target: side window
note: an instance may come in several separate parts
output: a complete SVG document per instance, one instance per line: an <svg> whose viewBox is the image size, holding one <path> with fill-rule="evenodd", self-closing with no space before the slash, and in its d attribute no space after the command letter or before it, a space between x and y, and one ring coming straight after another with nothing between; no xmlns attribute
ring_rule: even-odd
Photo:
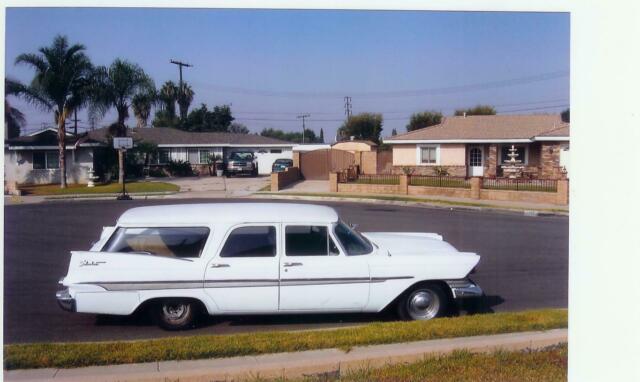
<svg viewBox="0 0 640 382"><path fill-rule="evenodd" d="M329 240L327 226L287 226L285 230L285 234L286 256L327 256L329 253Z"/></svg>
<svg viewBox="0 0 640 382"><path fill-rule="evenodd" d="M150 228L125 228L119 227L103 247L103 251L112 252L139 253L160 256L184 258L191 258L200 257L209 234L209 228L203 227L172 227Z"/></svg>
<svg viewBox="0 0 640 382"><path fill-rule="evenodd" d="M276 254L276 230L274 226L247 226L234 229L228 237L220 253L220 257L274 257Z"/></svg>

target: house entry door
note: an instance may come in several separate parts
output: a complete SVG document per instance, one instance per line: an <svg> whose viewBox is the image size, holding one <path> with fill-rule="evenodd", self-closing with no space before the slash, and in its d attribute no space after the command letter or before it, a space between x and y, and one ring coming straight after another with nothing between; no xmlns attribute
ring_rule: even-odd
<svg viewBox="0 0 640 382"><path fill-rule="evenodd" d="M469 148L468 159L468 170L469 176L483 176L483 152L482 147L473 146Z"/></svg>

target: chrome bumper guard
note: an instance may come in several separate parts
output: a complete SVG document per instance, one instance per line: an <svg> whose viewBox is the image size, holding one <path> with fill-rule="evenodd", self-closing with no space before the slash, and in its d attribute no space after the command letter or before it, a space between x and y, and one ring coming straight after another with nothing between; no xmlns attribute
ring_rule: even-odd
<svg viewBox="0 0 640 382"><path fill-rule="evenodd" d="M444 280L450 288L455 299L463 298L478 297L482 296L484 293L481 288L469 279L465 279L453 280Z"/></svg>
<svg viewBox="0 0 640 382"><path fill-rule="evenodd" d="M66 311L75 312L76 308L75 299L73 299L69 293L69 289L66 289L56 292L56 297L58 304L62 309Z"/></svg>

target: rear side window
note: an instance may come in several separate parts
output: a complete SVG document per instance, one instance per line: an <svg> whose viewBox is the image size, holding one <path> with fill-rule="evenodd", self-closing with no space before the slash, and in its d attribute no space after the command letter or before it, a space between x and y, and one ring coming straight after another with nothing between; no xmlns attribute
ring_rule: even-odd
<svg viewBox="0 0 640 382"><path fill-rule="evenodd" d="M276 254L276 230L274 226L245 226L233 230L227 239L220 253L220 257L274 257Z"/></svg>
<svg viewBox="0 0 640 382"><path fill-rule="evenodd" d="M330 241L327 228L326 226L287 226L285 230L286 252L286 256L325 256L329 255ZM337 254L337 249L333 243L331 243L332 254Z"/></svg>
<svg viewBox="0 0 640 382"><path fill-rule="evenodd" d="M209 228L203 227L172 227L150 228L127 228L119 227L104 246L103 251L110 252L138 253L169 257L188 258L200 257L209 234Z"/></svg>

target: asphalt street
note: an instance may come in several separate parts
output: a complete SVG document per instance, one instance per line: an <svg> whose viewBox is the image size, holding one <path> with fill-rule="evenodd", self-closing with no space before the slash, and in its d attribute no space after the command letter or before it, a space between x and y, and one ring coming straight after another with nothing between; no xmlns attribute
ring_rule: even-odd
<svg viewBox="0 0 640 382"><path fill-rule="evenodd" d="M135 206L178 203L167 200L147 201L75 201L5 206L4 275L4 343L122 340L182 335L215 334L269 330L288 330L345 326L365 322L396 319L391 314L291 315L228 317L214 317L204 320L198 328L184 332L166 332L154 326L146 316L120 317L68 313L61 310L55 300L58 279L66 274L70 250L85 250L97 239L103 226L112 225L122 212ZM568 218L557 216L526 216L509 213L337 202L313 202L335 207L345 220L357 224L360 231L411 231L436 232L460 250L479 253L482 258L473 279L484 289L486 296L482 303L482 311L511 311L551 307L566 308L568 303ZM231 200L199 200L179 202L227 202Z"/></svg>

